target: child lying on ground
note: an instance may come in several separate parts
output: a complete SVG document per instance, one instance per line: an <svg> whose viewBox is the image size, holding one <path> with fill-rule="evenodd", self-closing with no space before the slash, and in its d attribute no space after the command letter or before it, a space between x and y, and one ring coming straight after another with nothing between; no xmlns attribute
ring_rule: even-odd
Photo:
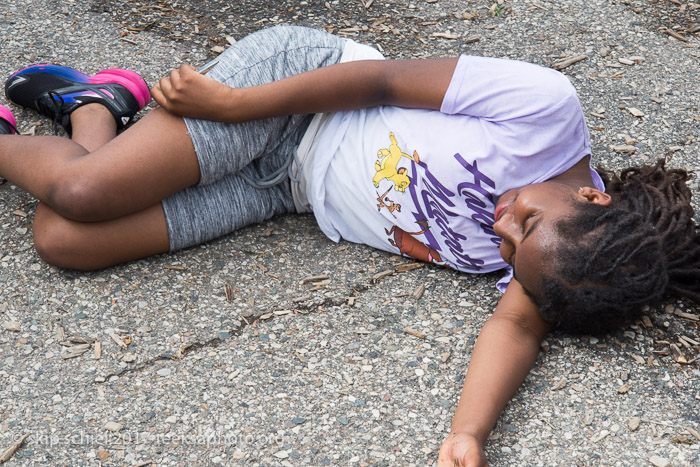
<svg viewBox="0 0 700 467"><path fill-rule="evenodd" d="M0 114L0 174L39 199L33 227L36 250L47 262L64 268L95 269L195 245L281 213L313 211L321 230L332 240L344 239L471 273L507 271L498 285L505 293L476 342L449 437L442 443L439 466L485 464L483 445L501 410L533 366L542 338L555 326L573 332L606 329L639 316L642 305L676 293L700 302L700 237L694 222L686 171L665 169L664 164L623 171L621 175L600 174L590 168L590 142L580 104L571 83L558 72L522 62L476 57L405 61L382 60L378 52L348 40L306 28L276 27L248 36L227 50L206 77L184 64L150 90L135 72L109 69L90 76L60 65L34 65L12 74L4 89L10 102L36 110L64 127L72 138L16 136L14 117L5 107ZM114 137L152 97L161 105L118 137Z"/></svg>

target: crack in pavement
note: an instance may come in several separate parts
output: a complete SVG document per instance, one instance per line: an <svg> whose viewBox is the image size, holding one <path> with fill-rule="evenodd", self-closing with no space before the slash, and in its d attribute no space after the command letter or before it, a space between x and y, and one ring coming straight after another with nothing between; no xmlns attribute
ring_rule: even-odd
<svg viewBox="0 0 700 467"><path fill-rule="evenodd" d="M267 321L275 317L274 312L265 312L246 317L240 314L241 320L238 326L220 332L229 334L225 338L215 337L205 341L192 342L181 347L178 351L178 355L168 358L161 356L155 357L146 361L139 365L104 375L104 381L93 381L93 384L104 384L114 377L118 378L130 374L139 373L157 364L167 361L178 361L183 359L187 356L203 349L215 348L229 340L230 338L240 336L246 328L261 320L261 317L271 313L273 314L263 321ZM322 307L331 306L341 306L347 304L347 298L327 297L321 301L310 304L301 303L291 310L300 312L300 314L307 314ZM366 292L379 282L375 281L370 284L365 285L359 284L351 288L355 294Z"/></svg>

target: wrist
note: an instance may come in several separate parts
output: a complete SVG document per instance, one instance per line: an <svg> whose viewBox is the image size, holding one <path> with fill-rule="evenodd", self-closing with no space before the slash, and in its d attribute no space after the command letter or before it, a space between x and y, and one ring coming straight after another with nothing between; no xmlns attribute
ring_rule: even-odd
<svg viewBox="0 0 700 467"><path fill-rule="evenodd" d="M484 428L467 422L458 424L453 421L450 434L453 435L465 435L476 439L483 446L490 433L491 428Z"/></svg>

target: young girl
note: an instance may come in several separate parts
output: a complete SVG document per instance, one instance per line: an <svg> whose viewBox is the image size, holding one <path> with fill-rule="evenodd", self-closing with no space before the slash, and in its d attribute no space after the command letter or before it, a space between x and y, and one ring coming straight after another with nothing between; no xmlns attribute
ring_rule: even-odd
<svg viewBox="0 0 700 467"><path fill-rule="evenodd" d="M15 136L15 120L6 108L0 112L0 174L40 199L33 225L35 247L45 261L64 268L95 269L194 245L281 213L313 211L320 228L335 242L342 238L468 272L508 271L498 285L505 293L477 340L450 433L441 448L438 465L484 465L483 445L500 412L533 365L543 336L554 326L573 331L606 328L637 316L642 305L675 292L700 301L700 238L696 232L685 171L665 169L663 163L603 177L591 169L589 136L575 91L561 73L522 62L464 56L453 59L386 61L373 49L319 31L294 27L277 27L248 36L220 55L207 77L184 64L150 90L134 72L109 69L90 76L56 65L37 65L18 71L7 80L5 90L8 100L46 115L65 128L72 138ZM153 96L159 107L115 139L115 135Z"/></svg>

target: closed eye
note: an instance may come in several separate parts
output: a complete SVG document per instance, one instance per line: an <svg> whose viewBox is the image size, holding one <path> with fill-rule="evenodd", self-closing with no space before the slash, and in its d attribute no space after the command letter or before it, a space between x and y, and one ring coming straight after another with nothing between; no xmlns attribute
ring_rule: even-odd
<svg viewBox="0 0 700 467"><path fill-rule="evenodd" d="M523 237L521 241L521 244L529 236L534 232L541 222L543 218L543 216L539 216L535 222L534 221ZM534 213L526 218L524 222L523 223L523 228L524 230L528 219L530 219L540 213L538 212L539 213Z"/></svg>

